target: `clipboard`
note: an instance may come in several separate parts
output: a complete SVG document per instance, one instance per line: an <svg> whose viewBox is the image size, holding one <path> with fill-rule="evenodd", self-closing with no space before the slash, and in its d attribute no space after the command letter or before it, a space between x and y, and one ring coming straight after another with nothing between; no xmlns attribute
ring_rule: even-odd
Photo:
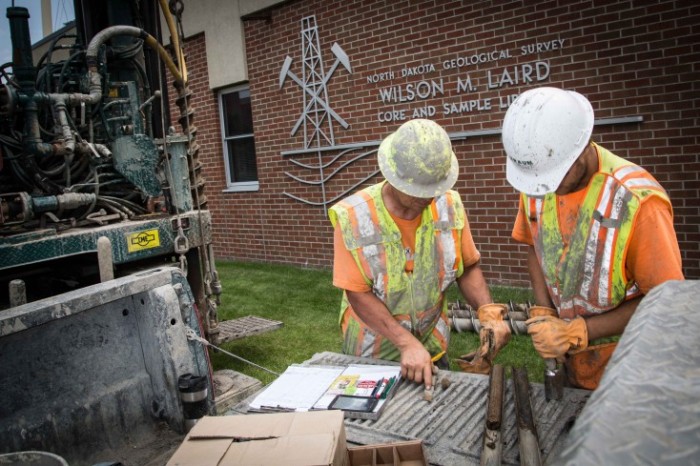
<svg viewBox="0 0 700 466"><path fill-rule="evenodd" d="M384 407L395 391L400 381L400 366L394 365L353 364L346 366L328 366L316 365L310 366L292 365L279 377L258 394L249 405L249 412L277 412L323 410L334 409L330 407L339 395L343 397L335 403L345 402L344 416L349 418L378 419ZM349 397L373 399L351 405ZM361 410L348 409L357 405Z"/></svg>

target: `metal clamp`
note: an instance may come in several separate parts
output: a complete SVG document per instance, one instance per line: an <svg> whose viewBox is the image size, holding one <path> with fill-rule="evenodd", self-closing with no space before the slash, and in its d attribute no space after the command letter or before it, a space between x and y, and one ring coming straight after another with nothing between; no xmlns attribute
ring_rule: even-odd
<svg viewBox="0 0 700 466"><path fill-rule="evenodd" d="M188 252L189 248L189 243L187 238L183 231L180 219L178 219L178 230L177 235L174 240L174 252L181 254Z"/></svg>

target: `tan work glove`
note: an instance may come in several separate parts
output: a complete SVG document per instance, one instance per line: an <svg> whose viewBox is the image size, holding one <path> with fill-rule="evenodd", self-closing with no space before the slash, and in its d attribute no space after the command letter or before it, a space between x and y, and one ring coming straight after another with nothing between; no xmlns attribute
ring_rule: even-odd
<svg viewBox="0 0 700 466"><path fill-rule="evenodd" d="M507 313L507 307L502 304L496 304L492 303L483 305L477 310L477 316L481 326L479 333L480 339L480 346L477 351L461 356L456 362L464 372L487 374L490 372L492 362L500 350L508 343L511 333L510 329L504 319Z"/></svg>
<svg viewBox="0 0 700 466"><path fill-rule="evenodd" d="M491 345L488 349L489 360L493 361L497 354L509 341L511 334L510 328L503 318L507 315L507 307L503 304L496 304L492 303L481 306L477 311L477 315L481 325L480 334L480 340L483 348L485 332L491 333Z"/></svg>
<svg viewBox="0 0 700 466"><path fill-rule="evenodd" d="M529 318L532 318L546 316L558 317L558 314L556 310L552 308L544 306L531 306L529 309Z"/></svg>
<svg viewBox="0 0 700 466"><path fill-rule="evenodd" d="M546 316L532 317L526 321L527 328L535 348L542 358L547 359L555 358L559 361L563 361L565 354L570 351L585 349L588 345L588 335L586 323L583 318L578 317L570 321L563 320L557 317L550 316Z"/></svg>

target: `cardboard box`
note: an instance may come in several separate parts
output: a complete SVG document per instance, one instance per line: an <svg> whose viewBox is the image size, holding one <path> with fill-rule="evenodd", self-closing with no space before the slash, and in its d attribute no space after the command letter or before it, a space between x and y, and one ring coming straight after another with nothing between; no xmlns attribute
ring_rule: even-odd
<svg viewBox="0 0 700 466"><path fill-rule="evenodd" d="M349 466L428 466L421 439L414 441L399 442L388 444L368 445L362 446L348 447L349 459Z"/></svg>
<svg viewBox="0 0 700 466"><path fill-rule="evenodd" d="M348 456L343 411L321 411L204 417L196 423L167 464L173 466L276 465L321 466L346 466Z"/></svg>

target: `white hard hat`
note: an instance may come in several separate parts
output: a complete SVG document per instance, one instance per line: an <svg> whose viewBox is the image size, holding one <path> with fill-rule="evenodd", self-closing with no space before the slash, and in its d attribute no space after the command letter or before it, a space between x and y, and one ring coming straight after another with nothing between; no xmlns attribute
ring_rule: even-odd
<svg viewBox="0 0 700 466"><path fill-rule="evenodd" d="M594 124L594 113L590 102L582 95L576 92L549 87L541 87L526 91L515 100L506 113L503 124L502 139L507 157L506 164L507 181L516 189L529 195L543 195L556 190L570 168L583 151L589 142Z"/></svg>
<svg viewBox="0 0 700 466"><path fill-rule="evenodd" d="M452 148L449 136L439 124L427 119L415 119L402 124L396 131L385 138L380 145L378 151L378 161L380 169L383 175L391 185L400 191L411 196L423 198L429 198L441 195L451 188L456 181L458 174L458 163Z"/></svg>

